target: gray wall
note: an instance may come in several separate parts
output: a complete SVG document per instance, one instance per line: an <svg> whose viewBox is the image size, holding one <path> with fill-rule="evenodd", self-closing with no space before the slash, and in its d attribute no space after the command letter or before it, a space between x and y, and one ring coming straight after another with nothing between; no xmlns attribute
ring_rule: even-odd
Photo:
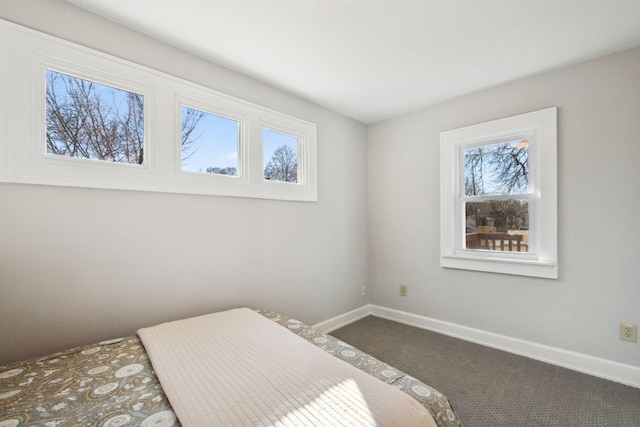
<svg viewBox="0 0 640 427"><path fill-rule="evenodd" d="M360 296L360 286L366 284L366 174L367 162L366 127L362 124L124 28L58 0L3 1L0 16L5 19L133 61L316 123L318 127L319 202L312 203L8 184L0 185L0 363L58 351L70 346L133 333L137 328L164 321L240 306L270 309L288 313L312 324L357 308L368 301Z"/></svg>
<svg viewBox="0 0 640 427"><path fill-rule="evenodd" d="M596 60L486 90L427 109L369 126L369 246L369 276L371 303L504 335L633 365L640 366L639 346L618 340L619 321L640 324L640 280L638 274L640 252L640 47ZM439 263L440 233L440 203L439 132L446 130L540 109L558 105L559 233L559 281L440 268ZM400 297L398 289L400 283L408 283L409 297Z"/></svg>

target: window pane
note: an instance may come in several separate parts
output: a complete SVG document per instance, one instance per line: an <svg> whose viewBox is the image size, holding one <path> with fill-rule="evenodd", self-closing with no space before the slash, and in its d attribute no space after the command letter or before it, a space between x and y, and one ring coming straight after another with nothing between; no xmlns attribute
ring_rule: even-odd
<svg viewBox="0 0 640 427"><path fill-rule="evenodd" d="M142 95L122 90L58 72L46 70L46 154L139 165L144 164L144 115L143 111L144 99Z"/></svg>
<svg viewBox="0 0 640 427"><path fill-rule="evenodd" d="M473 148L464 149L465 185L465 196L484 195L517 194L528 193L528 155L529 141L525 139Z"/></svg>
<svg viewBox="0 0 640 427"><path fill-rule="evenodd" d="M181 117L182 171L208 173L224 175L238 176L238 152L240 133L240 125L238 121L183 106L181 110Z"/></svg>
<svg viewBox="0 0 640 427"><path fill-rule="evenodd" d="M480 202L469 202L465 203L466 227L466 249L477 249L499 251L506 251L529 252L529 209L528 202L523 200L507 199L509 200L495 200Z"/></svg>
<svg viewBox="0 0 640 427"><path fill-rule="evenodd" d="M299 154L298 137L265 128L263 131L263 153L264 179L267 180L293 183L297 183L299 174L299 164L298 160Z"/></svg>

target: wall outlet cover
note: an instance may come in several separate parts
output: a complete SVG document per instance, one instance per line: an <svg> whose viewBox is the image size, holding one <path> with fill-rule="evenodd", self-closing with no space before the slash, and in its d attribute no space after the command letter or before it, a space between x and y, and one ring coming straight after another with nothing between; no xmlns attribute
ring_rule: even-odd
<svg viewBox="0 0 640 427"><path fill-rule="evenodd" d="M620 339L624 341L632 342L633 343L637 343L637 325L629 323L620 323Z"/></svg>
<svg viewBox="0 0 640 427"><path fill-rule="evenodd" d="M403 284L401 284L400 287L400 295L403 296L407 296L407 285Z"/></svg>

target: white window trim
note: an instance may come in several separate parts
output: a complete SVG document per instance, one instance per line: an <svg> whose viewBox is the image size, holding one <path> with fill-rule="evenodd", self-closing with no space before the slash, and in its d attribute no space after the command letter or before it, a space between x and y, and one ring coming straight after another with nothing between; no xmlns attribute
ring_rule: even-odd
<svg viewBox="0 0 640 427"><path fill-rule="evenodd" d="M220 188L228 185L231 196L233 192L233 186L247 186L249 182L249 155L250 151L249 130L249 116L247 111L243 114L238 112L243 109L238 105L230 105L222 106L214 93L209 96L207 92L201 92L196 88L195 95L199 95L199 99L176 96L176 111L177 111L175 127L176 132L175 137L176 141L181 140L181 126L182 122L181 107L190 107L211 114L237 121L239 125L238 158L238 176L232 176L186 171L182 171L182 148L180 144L175 144L175 167L177 178L192 188L201 188L204 193L213 183Z"/></svg>
<svg viewBox="0 0 640 427"><path fill-rule="evenodd" d="M0 44L0 109L4 133L0 133L0 182L21 183L161 192L231 196L301 201L317 201L317 149L315 124L128 61L14 24L0 20L0 39L12 41ZM143 166L45 155L45 93L44 72L46 68L138 93L144 96L145 140L145 160ZM181 103L241 121L241 140L239 150L239 178L230 177L182 172L180 143ZM301 184L263 182L261 126L264 122L298 137L304 154L304 178Z"/></svg>
<svg viewBox="0 0 640 427"><path fill-rule="evenodd" d="M546 109L447 131L441 133L441 267L558 279L557 247L557 107ZM463 186L461 166L461 149L470 145L500 140L505 138L534 133L534 140L529 153L533 204L533 210L530 214L533 249L528 255L521 254L468 250L464 248L464 237L465 219L461 212L459 199Z"/></svg>
<svg viewBox="0 0 640 427"><path fill-rule="evenodd" d="M276 199L281 192L290 191L311 191L312 184L315 179L312 174L314 170L313 153L308 153L309 145L306 141L313 137L308 130L303 127L293 125L292 121L286 122L281 120L274 115L269 117L265 116L260 122L260 128L259 132L260 138L259 165L260 169L259 173L260 183L263 192ZM291 183L265 180L263 171L264 167L264 163L263 152L264 144L262 140L264 128L297 137L298 141L298 159L302 161L302 176L298 176L298 183Z"/></svg>

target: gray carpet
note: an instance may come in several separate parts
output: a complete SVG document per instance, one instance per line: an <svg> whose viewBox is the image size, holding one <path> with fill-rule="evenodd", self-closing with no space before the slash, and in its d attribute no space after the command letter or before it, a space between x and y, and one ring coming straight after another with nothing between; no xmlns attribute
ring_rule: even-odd
<svg viewBox="0 0 640 427"><path fill-rule="evenodd" d="M584 427L640 427L640 390L559 367L380 318L370 316L334 331L332 335L417 378L441 391L447 396L466 427L535 427L539 426Z"/></svg>

